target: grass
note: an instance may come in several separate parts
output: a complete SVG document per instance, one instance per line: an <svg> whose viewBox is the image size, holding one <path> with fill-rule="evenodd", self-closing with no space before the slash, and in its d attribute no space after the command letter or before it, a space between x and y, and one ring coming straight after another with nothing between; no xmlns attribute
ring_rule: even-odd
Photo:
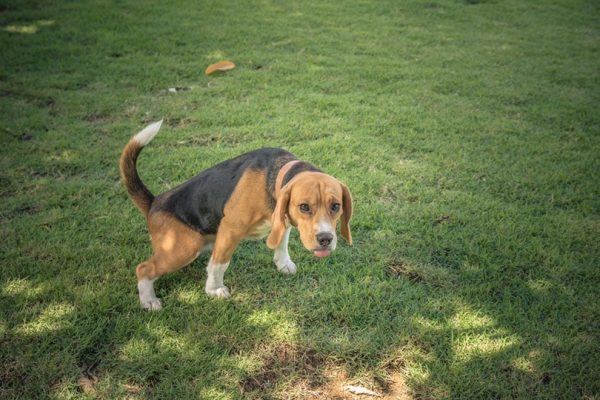
<svg viewBox="0 0 600 400"><path fill-rule="evenodd" d="M346 384L364 385L392 399L498 398L591 399L600 397L599 304L600 224L600 7L590 0L344 2L206 1L0 1L0 222L0 398L209 398L351 398L339 388ZM163 191L217 162L261 146L282 146L346 182L355 196L354 247L343 246L325 261L312 258L293 235L290 251L300 270L292 277L277 274L265 244L248 241L237 250L225 281L234 292L230 301L209 300L202 291L207 256L156 283L166 309L155 314L139 310L133 267L150 253L144 222L118 180L117 158L128 138L149 122L165 117L163 131L142 154L138 168L153 193ZM235 60L238 68L220 76L204 77L204 67L222 59ZM168 87L191 88L174 94Z"/></svg>

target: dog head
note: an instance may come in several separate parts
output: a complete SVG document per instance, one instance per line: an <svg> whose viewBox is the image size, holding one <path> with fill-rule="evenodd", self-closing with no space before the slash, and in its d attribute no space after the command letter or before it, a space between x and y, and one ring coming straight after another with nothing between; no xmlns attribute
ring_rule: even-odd
<svg viewBox="0 0 600 400"><path fill-rule="evenodd" d="M304 247L318 257L325 257L335 250L337 243L336 226L339 218L341 221L341 235L352 245L352 238L349 224L352 214L352 198L348 187L331 176L318 172L305 172L299 174L284 186L278 198L272 218L272 228L267 240L267 245L273 249L277 247L283 238L287 222L296 227L300 233L300 237Z"/></svg>

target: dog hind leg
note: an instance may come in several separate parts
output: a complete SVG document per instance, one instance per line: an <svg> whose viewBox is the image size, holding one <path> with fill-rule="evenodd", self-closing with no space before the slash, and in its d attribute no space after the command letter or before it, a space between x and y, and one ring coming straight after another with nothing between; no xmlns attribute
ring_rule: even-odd
<svg viewBox="0 0 600 400"><path fill-rule="evenodd" d="M201 234L193 230L169 215L159 213L149 216L148 225L152 240L153 254L151 258L137 266L136 271L140 301L142 307L149 310L158 310L162 308L162 303L156 296L154 290L154 281L164 274L175 271L194 261L204 246L205 241Z"/></svg>

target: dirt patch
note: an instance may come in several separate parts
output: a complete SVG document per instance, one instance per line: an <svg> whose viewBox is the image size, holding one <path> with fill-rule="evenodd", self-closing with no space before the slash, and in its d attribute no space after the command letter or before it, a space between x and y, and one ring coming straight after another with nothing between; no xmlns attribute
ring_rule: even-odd
<svg viewBox="0 0 600 400"><path fill-rule="evenodd" d="M430 264L423 264L401 259L392 260L386 267L385 272L388 277L392 279L406 279L412 282L426 284L438 288L449 288L454 287L457 283L456 275L453 271L452 261L446 252L439 252L432 250L432 260ZM447 256L449 258L442 258Z"/></svg>
<svg viewBox="0 0 600 400"><path fill-rule="evenodd" d="M240 390L242 394L249 392L260 390L262 391L271 389L278 379L278 375L272 370L267 370L254 375L249 376L240 383Z"/></svg>
<svg viewBox="0 0 600 400"><path fill-rule="evenodd" d="M411 392L406 383L404 376L398 371L393 371L388 377L386 381L387 386L384 393L384 399L404 400L412 400L413 398Z"/></svg>
<svg viewBox="0 0 600 400"><path fill-rule="evenodd" d="M349 377L345 369L336 365L323 354L319 354L311 349L304 349L288 344L269 349L264 349L264 364L260 371L248 376L238 383L243 398L258 399L310 400L314 399L327 400L358 400L362 399L411 400L410 390L406 385L403 375L396 370L391 370L382 377L355 380ZM344 388L348 385L358 385L369 389L379 394L379 397L352 394Z"/></svg>
<svg viewBox="0 0 600 400"><path fill-rule="evenodd" d="M269 398L270 395L277 399L276 390L276 386L283 382L291 380L295 383L301 383L308 388L316 387L323 383L321 371L325 361L324 357L311 349L303 349L289 344L285 344L269 349L261 349L260 352L263 353L263 366L260 371L245 378L239 384L241 394L261 394L256 398Z"/></svg>
<svg viewBox="0 0 600 400"><path fill-rule="evenodd" d="M364 380L357 382L349 378L344 370L330 366L323 371L323 377L325 381L322 385L315 387L308 386L303 382L297 382L293 389L283 394L280 398L290 399L352 400L367 400L372 399L395 400L413 400L410 390L406 385L405 380L401 373L397 372L391 373L384 378L379 378ZM353 394L347 389L348 385L364 387L376 393L379 396Z"/></svg>
<svg viewBox="0 0 600 400"><path fill-rule="evenodd" d="M422 275L419 272L418 266L413 263L402 260L395 260L390 263L387 267L386 272L387 276L391 278L405 278L412 282L422 282L424 279Z"/></svg>

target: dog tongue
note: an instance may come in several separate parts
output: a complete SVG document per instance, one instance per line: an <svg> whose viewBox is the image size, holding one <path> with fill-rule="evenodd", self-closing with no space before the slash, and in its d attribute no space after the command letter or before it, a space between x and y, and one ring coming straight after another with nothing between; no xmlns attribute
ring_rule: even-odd
<svg viewBox="0 0 600 400"><path fill-rule="evenodd" d="M331 251L329 250L314 250L313 253L316 257L325 257L330 255Z"/></svg>

